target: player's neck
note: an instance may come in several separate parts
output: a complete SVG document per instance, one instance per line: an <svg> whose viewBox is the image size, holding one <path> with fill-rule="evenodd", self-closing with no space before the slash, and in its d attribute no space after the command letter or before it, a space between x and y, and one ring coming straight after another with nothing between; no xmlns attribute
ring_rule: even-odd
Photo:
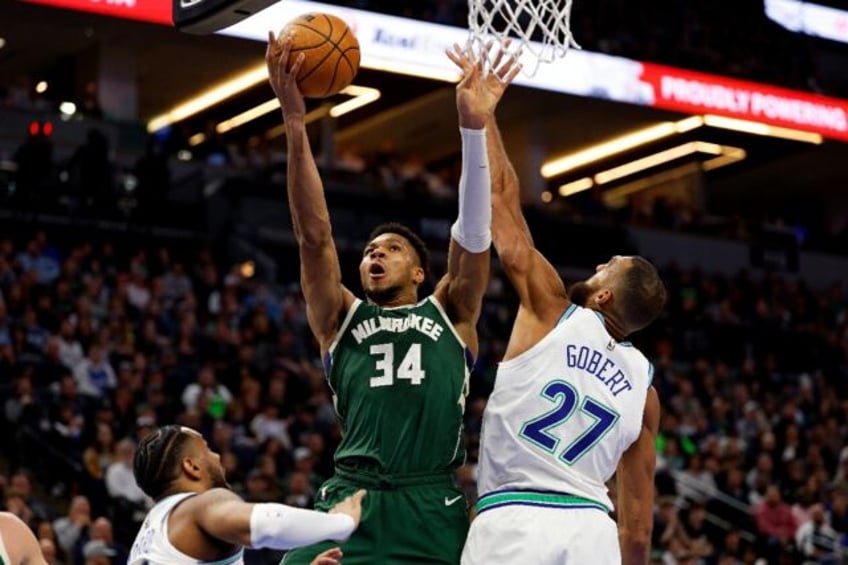
<svg viewBox="0 0 848 565"><path fill-rule="evenodd" d="M618 342L624 341L629 333L614 313L597 309L596 311L602 315L605 328L607 332L612 338Z"/></svg>
<svg viewBox="0 0 848 565"><path fill-rule="evenodd" d="M411 292L399 292L390 296L368 296L368 301L382 308L391 308L415 305L418 301L417 292L413 291Z"/></svg>

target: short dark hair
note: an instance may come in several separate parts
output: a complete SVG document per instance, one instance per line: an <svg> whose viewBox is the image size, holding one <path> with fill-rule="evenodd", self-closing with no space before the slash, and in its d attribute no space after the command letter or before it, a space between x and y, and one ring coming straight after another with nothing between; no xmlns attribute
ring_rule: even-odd
<svg viewBox="0 0 848 565"><path fill-rule="evenodd" d="M136 481L140 488L152 499L157 500L169 489L172 484L180 475L179 468L184 449L191 437L180 425L169 425L157 429L142 440L136 450L133 463L133 470Z"/></svg>
<svg viewBox="0 0 848 565"><path fill-rule="evenodd" d="M630 331L635 331L646 327L658 317L665 305L667 296L665 287L655 267L647 260L638 256L634 256L630 267L623 276L619 290L619 306L621 314Z"/></svg>
<svg viewBox="0 0 848 565"><path fill-rule="evenodd" d="M427 276L429 269L429 262L430 258L428 248L418 234L408 227L397 222L389 222L378 225L371 233L368 240L370 242L379 236L386 233L393 233L401 236L408 240L416 253L421 267Z"/></svg>

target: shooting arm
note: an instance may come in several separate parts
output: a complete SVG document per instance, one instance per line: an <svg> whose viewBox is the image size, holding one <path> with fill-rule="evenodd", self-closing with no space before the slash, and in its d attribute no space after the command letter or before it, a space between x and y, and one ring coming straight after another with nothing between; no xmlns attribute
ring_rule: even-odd
<svg viewBox="0 0 848 565"><path fill-rule="evenodd" d="M322 344L330 340L338 328L343 313L353 301L353 295L341 284L341 271L332 233L329 213L324 195L323 186L310 146L305 124L301 115L286 120L288 155L287 186L288 200L295 235L299 249L301 268L301 285L307 307L308 321L313 332Z"/></svg>
<svg viewBox="0 0 848 565"><path fill-rule="evenodd" d="M653 525L655 454L655 443L659 428L660 414L659 400L655 389L651 387L648 392L643 419L643 426L639 437L624 454L617 469L617 504L619 536L623 565L645 565L649 562L651 534Z"/></svg>

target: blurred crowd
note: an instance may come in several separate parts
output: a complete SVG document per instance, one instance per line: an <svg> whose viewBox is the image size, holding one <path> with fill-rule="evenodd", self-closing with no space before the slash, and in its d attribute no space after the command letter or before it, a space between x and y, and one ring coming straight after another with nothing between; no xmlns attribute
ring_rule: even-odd
<svg viewBox="0 0 848 565"><path fill-rule="evenodd" d="M318 484L333 473L332 454L340 435L315 344L307 328L303 299L295 282L297 265L280 265L290 282L280 286L251 277L242 265L228 266L202 247L143 244L126 248L107 243L53 241L41 231L29 239L0 239L0 394L6 433L0 439L7 474L0 476L3 506L29 523L54 563L95 565L121 562L150 503L135 484L130 467L136 443L155 426L174 422L200 429L221 457L232 487L247 499L310 507ZM842 280L822 291L772 275L759 279L748 273L727 277L666 267L663 274L671 292L667 315L636 342L658 367L654 381L665 409L660 438L654 547L656 563L674 563L839 562L848 530L848 448L844 446L848 422L848 295ZM515 308L514 297L502 275L496 274L490 285L481 322L481 353L473 375L466 419L468 463L457 471L457 480L473 499L481 418L498 360L502 357ZM251 551L248 563L273 563L279 555Z"/></svg>

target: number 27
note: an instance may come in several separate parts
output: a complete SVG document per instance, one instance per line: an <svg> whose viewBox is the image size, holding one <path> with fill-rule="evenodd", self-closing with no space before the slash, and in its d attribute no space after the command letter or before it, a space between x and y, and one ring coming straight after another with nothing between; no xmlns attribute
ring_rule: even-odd
<svg viewBox="0 0 848 565"><path fill-rule="evenodd" d="M551 453L555 451L560 440L552 435L548 431L569 419L577 407L580 395L572 385L564 381L557 380L546 384L541 393L543 397L558 404L554 409L524 424L519 435ZM558 458L570 465L575 463L590 449L607 434L619 418L619 414L589 397L585 397L578 409L594 418L596 422L565 448Z"/></svg>

